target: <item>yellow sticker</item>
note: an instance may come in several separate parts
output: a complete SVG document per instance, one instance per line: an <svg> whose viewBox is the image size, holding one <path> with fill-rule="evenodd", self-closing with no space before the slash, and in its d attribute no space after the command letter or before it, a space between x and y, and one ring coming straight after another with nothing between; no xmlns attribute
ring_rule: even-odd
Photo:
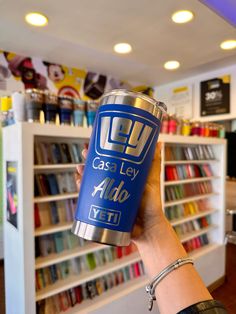
<svg viewBox="0 0 236 314"><path fill-rule="evenodd" d="M230 82L230 75L226 75L219 78L223 79L222 80L224 84L229 84Z"/></svg>

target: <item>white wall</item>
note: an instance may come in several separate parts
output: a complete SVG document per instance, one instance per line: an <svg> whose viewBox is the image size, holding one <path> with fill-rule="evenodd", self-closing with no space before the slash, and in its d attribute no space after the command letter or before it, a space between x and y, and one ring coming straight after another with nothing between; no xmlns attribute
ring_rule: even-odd
<svg viewBox="0 0 236 314"><path fill-rule="evenodd" d="M172 82L168 84L155 87L154 97L159 100L164 101L167 105L169 113L173 113L173 107L170 102L169 99L172 89L184 86L191 85L193 86L193 119L198 120L217 121L229 119L236 119L236 62L235 65L226 67L213 71L209 71L196 76L189 77L183 80ZM230 94L230 114L218 115L214 116L200 117L200 82L206 80L218 77L224 76L225 75L231 75Z"/></svg>

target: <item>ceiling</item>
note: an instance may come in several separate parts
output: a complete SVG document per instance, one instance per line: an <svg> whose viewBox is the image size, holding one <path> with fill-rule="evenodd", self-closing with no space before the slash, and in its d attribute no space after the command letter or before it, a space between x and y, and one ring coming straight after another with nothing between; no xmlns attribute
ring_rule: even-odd
<svg viewBox="0 0 236 314"><path fill-rule="evenodd" d="M45 60L101 72L105 74L110 74L120 79L154 85L159 85L219 67L236 63L236 51L222 51L218 45L225 39L236 38L236 29L200 2L196 0L121 0L117 1L111 0L98 0L94 1L82 0L60 0L54 1L42 0L38 1L26 0L0 0L0 49L16 52L20 54L40 57ZM44 28L31 27L24 22L24 15L31 11L40 11L49 17L49 25ZM189 9L195 13L195 18L191 23L179 25L172 22L171 17L173 12L182 9ZM128 55L118 55L113 52L113 45L118 42L129 42L133 48L133 52ZM167 71L163 69L163 62L174 59L181 63L181 67L175 71Z"/></svg>

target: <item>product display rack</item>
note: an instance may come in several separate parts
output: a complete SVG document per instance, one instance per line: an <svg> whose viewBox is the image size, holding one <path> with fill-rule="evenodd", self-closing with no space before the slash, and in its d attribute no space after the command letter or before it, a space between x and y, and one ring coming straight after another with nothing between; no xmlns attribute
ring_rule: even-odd
<svg viewBox="0 0 236 314"><path fill-rule="evenodd" d="M195 136L189 137L174 135L161 135L161 139L164 143L164 148L162 151L162 178L163 186L162 195L164 211L171 207L178 205L184 205L190 202L208 201L210 205L206 210L191 214L186 217L176 218L170 221L171 225L174 227L200 219L205 217L209 217L210 222L208 226L193 231L187 232L179 237L183 244L188 241L202 235L207 235L209 239L209 243L188 253L195 261L195 265L203 280L207 286L223 279L225 274L225 202L226 146L226 142L224 139L204 138ZM198 166L205 165L209 165L212 170L212 175L204 177L191 178L187 179L165 180L165 166L180 166L189 165L194 165ZM186 160L168 160L166 154L166 147L178 148L189 147L196 147L204 145L210 145L215 158ZM165 189L172 186L184 186L189 183L196 185L196 184L208 182L212 185L212 191L209 193L198 194L174 200L165 200Z"/></svg>
<svg viewBox="0 0 236 314"><path fill-rule="evenodd" d="M67 142L76 141L80 143L88 142L91 134L91 129L66 126L47 125L24 123L19 123L4 129L4 183L6 179L6 161L17 161L18 213L18 225L17 229L7 221L5 203L4 210L5 271L6 291L6 303L7 313L19 313L32 314L36 312L36 302L44 299L93 279L115 271L133 263L140 261L140 256L135 252L89 271L76 275L71 275L35 292L35 270L69 260L104 249L106 246L94 243L88 243L84 246L65 250L59 253L54 253L44 257L35 257L35 237L52 234L62 231L70 230L72 223L65 221L52 225L46 223L35 229L34 224L34 205L77 198L78 193L67 193L43 196L34 196L34 190L33 179L35 174L65 171L74 171L76 163L65 164L39 165L34 165L34 142L42 139L49 142L55 139L60 142ZM193 201L209 199L212 207L203 212L199 212L187 217L182 217L171 220L172 227L176 227L210 215L211 222L198 230L189 231L180 236L181 242L185 242L202 235L209 234L209 244L195 249L189 253L195 260L195 264L206 285L210 285L224 276L225 262L224 231L224 209L225 159L225 140L193 137L161 135L159 139L163 142L162 159L162 175L161 173L163 210L168 207ZM139 288L143 288L148 281L144 275L121 284L109 290L92 300L86 300L70 309L65 313L87 313L96 310L109 303L130 293L135 294L139 293ZM210 145L215 155L215 159L199 160L182 160L174 161L166 160L165 153L165 146L187 146ZM164 172L166 165L176 165L180 164L207 164L211 165L213 172L212 176L171 181L165 181ZM190 183L197 184L204 182L212 182L213 192L169 201L165 200L165 188L178 185L182 186ZM144 300L142 295L140 302ZM118 313L122 309L116 309ZM212 267L217 259L217 263Z"/></svg>

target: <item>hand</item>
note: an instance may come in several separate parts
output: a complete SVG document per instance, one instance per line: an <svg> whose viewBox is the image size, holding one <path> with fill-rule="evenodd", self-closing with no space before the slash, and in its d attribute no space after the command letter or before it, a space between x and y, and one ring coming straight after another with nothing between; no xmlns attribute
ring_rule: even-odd
<svg viewBox="0 0 236 314"><path fill-rule="evenodd" d="M155 152L154 156L145 187L142 198L140 206L132 234L132 238L136 241L142 236L145 236L152 228L157 226L165 220L164 214L162 210L161 199L160 181L161 161L161 143L158 143ZM84 165L78 165L76 169L77 169L76 178L76 182L78 190L80 190L81 179L83 175L84 171ZM83 156L86 160L87 154L87 148L82 151Z"/></svg>
<svg viewBox="0 0 236 314"><path fill-rule="evenodd" d="M78 165L77 164L76 170L77 172L75 174L76 185L79 193L80 190L81 182L81 181L84 171L84 165L82 164ZM82 154L82 155L86 161L88 150L89 149L83 149Z"/></svg>
<svg viewBox="0 0 236 314"><path fill-rule="evenodd" d="M132 234L132 238L139 241L139 238L145 236L152 228L157 227L165 221L166 221L162 208L161 195L160 183L161 161L161 153L162 143L158 143L155 152L147 180L142 197L141 203L133 230Z"/></svg>
<svg viewBox="0 0 236 314"><path fill-rule="evenodd" d="M160 183L161 161L161 144L158 142L154 156L143 194L140 206L132 234L132 239L137 247L145 267L147 273L152 279L171 263L181 257L186 257L187 254L170 224L165 217L162 208ZM160 313L167 314L177 313L181 310L199 302L212 299L212 298L193 266L189 264L170 273L156 288L156 297L158 301L158 306ZM81 180L84 170L84 166L77 166L76 182L79 190ZM82 153L85 159L87 155L87 150L84 150Z"/></svg>

